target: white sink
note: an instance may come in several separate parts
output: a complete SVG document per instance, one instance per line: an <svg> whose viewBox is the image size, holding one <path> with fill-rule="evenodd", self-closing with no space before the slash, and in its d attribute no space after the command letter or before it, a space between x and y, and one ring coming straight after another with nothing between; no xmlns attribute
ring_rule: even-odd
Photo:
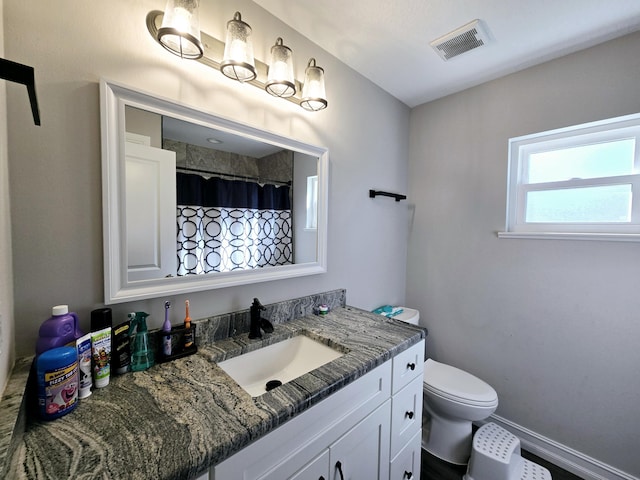
<svg viewBox="0 0 640 480"><path fill-rule="evenodd" d="M246 391L253 397L257 397L267 392L267 382L276 381L284 384L342 356L342 353L304 335L299 335L285 340L232 358L217 364Z"/></svg>

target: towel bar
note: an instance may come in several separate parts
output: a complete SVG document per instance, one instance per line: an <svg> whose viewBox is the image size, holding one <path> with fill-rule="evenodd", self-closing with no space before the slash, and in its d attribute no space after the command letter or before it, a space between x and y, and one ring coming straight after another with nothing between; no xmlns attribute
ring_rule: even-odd
<svg viewBox="0 0 640 480"><path fill-rule="evenodd" d="M408 197L406 195L398 194L391 193L382 191L378 191L370 189L369 192L369 196L370 198L374 198L377 196L385 196L394 198L396 202L401 201L399 200L404 200Z"/></svg>
<svg viewBox="0 0 640 480"><path fill-rule="evenodd" d="M35 79L33 67L24 65L8 60L0 58L0 78L25 85L27 89L35 125L40 125L40 118L38 105L35 88Z"/></svg>

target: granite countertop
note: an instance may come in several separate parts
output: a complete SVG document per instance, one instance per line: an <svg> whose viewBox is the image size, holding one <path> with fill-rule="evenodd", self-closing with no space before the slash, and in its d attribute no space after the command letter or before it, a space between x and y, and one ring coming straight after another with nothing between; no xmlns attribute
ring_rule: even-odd
<svg viewBox="0 0 640 480"><path fill-rule="evenodd" d="M197 354L155 366L146 371L113 377L108 387L96 390L71 413L52 422L43 422L31 415L26 419L26 427L11 455L8 478L17 479L47 478L52 479L99 478L160 479L193 478L278 426L427 336L423 329L351 307L335 308L325 316L309 315L275 326L275 332L257 340L249 340L246 333L207 345L200 345ZM258 397L252 398L217 366L217 362L302 333L347 353L336 360Z"/></svg>

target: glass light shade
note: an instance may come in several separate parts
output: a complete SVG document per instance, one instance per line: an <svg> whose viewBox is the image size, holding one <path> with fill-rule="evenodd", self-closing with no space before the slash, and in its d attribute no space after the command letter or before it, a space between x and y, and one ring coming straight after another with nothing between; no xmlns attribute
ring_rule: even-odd
<svg viewBox="0 0 640 480"><path fill-rule="evenodd" d="M316 66L316 60L311 58L305 71L305 78L302 93L302 98L300 104L300 106L309 111L317 111L326 108L328 104L326 97L324 77L324 70L320 67Z"/></svg>
<svg viewBox="0 0 640 480"><path fill-rule="evenodd" d="M199 24L199 0L168 0L164 13L163 21L161 27L158 29L157 38L161 45L169 51L182 58L193 59L197 59L203 57L203 48L200 35Z"/></svg>
<svg viewBox="0 0 640 480"><path fill-rule="evenodd" d="M229 78L243 82L253 80L257 77L254 61L253 47L251 37L252 29L248 24L242 21L240 12L236 12L233 19L227 23L227 32L223 60L220 67L222 73Z"/></svg>
<svg viewBox="0 0 640 480"><path fill-rule="evenodd" d="M275 45L271 49L271 63L269 67L267 82L265 86L266 91L274 96L286 98L295 95L296 91L294 75L293 70L292 53L291 49L283 44L282 38L278 38Z"/></svg>

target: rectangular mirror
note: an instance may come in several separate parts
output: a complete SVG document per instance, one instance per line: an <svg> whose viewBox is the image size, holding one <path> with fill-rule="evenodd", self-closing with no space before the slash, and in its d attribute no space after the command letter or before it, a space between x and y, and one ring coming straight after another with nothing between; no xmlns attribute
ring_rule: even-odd
<svg viewBox="0 0 640 480"><path fill-rule="evenodd" d="M100 85L101 101L105 304L281 279L326 272L326 254L328 150L264 131L103 80Z"/></svg>

